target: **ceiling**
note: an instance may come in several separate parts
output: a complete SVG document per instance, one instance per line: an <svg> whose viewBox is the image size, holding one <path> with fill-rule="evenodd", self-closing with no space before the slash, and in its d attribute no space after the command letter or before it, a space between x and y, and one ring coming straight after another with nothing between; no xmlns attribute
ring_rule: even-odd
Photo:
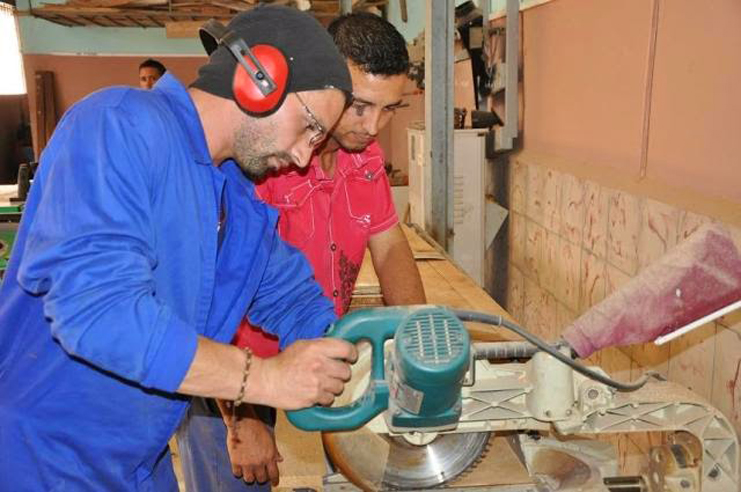
<svg viewBox="0 0 741 492"><path fill-rule="evenodd" d="M326 23L340 14L342 0L139 0L71 0L61 4L40 4L32 2L29 11L19 12L20 15L29 15L69 27L77 26L167 28L168 37L186 37L195 36L199 25L211 18L227 21L240 12L249 10L259 4L287 5L310 12L321 22ZM353 11L385 8L389 0L353 0Z"/></svg>

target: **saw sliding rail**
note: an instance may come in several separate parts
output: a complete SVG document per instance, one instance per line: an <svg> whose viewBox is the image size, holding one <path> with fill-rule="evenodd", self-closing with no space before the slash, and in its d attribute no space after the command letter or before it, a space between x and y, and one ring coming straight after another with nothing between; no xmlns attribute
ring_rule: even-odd
<svg viewBox="0 0 741 492"><path fill-rule="evenodd" d="M648 432L686 432L695 437L701 446L695 475L682 477L692 485L686 489L707 492L726 492L740 490L739 467L739 442L733 426L723 414L698 395L674 382L652 380L635 392L619 392L601 383L588 379L544 352L536 352L528 362L495 364L485 360L476 360L467 378L469 384L462 389L462 414L456 429L440 433L522 431L554 431L561 436L599 434ZM649 490L663 490L665 478L658 459L650 459L648 479L651 483ZM371 431L381 434L390 434L382 415L367 424ZM599 367L592 369L605 373Z"/></svg>
<svg viewBox="0 0 741 492"><path fill-rule="evenodd" d="M434 490L438 490L468 492L539 492L535 484L502 485L479 487L446 487L442 490L439 486L433 489L410 489L404 491L406 492L428 492ZM338 473L326 477L323 486L324 492L353 492L362 490L348 482L346 478Z"/></svg>

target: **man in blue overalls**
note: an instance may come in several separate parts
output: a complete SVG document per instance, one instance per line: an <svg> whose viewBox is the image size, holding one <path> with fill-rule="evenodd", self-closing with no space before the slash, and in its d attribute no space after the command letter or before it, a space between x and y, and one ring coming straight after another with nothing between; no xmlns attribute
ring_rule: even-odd
<svg viewBox="0 0 741 492"><path fill-rule="evenodd" d="M339 118L351 91L350 75L331 38L314 19L293 9L266 7L243 13L211 35L216 48L189 90L168 73L149 91L116 87L89 95L66 112L42 156L0 296L0 491L176 491L167 444L194 395L293 409L331 403L351 374L347 362L357 357L353 345L337 340L299 341L320 336L334 319L333 306L322 294L304 257L276 235L277 212L258 201L248 175L257 176L292 163L306 167L312 152ZM283 353L265 360L228 344L245 313L266 330L280 336ZM254 90L265 75L241 46L249 45L278 90L276 98Z"/></svg>

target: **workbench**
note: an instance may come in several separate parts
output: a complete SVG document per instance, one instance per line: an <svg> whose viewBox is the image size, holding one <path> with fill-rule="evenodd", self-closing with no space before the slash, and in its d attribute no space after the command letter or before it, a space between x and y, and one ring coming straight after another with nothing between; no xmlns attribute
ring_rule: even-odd
<svg viewBox="0 0 741 492"><path fill-rule="evenodd" d="M510 318L509 314L469 277L438 247L422 233L407 226L402 226L411 246L423 283L428 303L478 311ZM322 480L328 470L319 433L311 433L298 430L287 421L283 412L279 412L276 433L279 450L285 460L280 464L281 480L278 490L309 489L322 490ZM503 438L493 438L490 443L490 449L482 463L455 483L456 486L468 486L493 485L506 478L506 484L529 483L530 479L522 465ZM383 306L379 283L372 266L370 254L366 254L353 294L351 309ZM491 341L516 338L507 332L474 323L466 323L473 339Z"/></svg>

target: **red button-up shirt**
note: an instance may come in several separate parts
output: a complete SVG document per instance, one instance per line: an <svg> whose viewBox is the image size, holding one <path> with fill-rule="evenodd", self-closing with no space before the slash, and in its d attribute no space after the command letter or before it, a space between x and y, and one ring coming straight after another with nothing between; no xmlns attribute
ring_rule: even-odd
<svg viewBox="0 0 741 492"><path fill-rule="evenodd" d="M268 179L257 187L257 193L265 202L276 207L280 213L278 228L281 237L304 253L313 267L316 279L333 303L338 316L345 314L349 307L352 293L370 236L388 230L398 222L384 165L383 152L375 142L358 154L338 150L334 177L327 176L321 168L320 160L316 155L305 170L293 170ZM235 337L235 345L250 346L257 356L269 356L278 352L276 341L245 322Z"/></svg>

